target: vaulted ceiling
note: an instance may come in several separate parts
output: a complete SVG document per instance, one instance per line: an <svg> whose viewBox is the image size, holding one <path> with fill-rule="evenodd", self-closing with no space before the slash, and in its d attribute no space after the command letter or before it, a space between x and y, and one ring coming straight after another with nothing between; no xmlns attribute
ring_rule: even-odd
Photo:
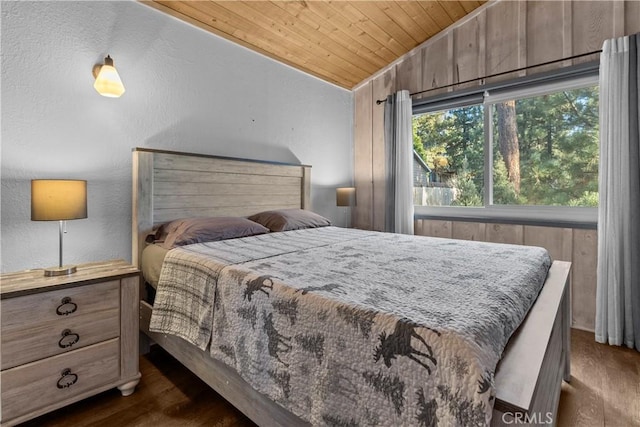
<svg viewBox="0 0 640 427"><path fill-rule="evenodd" d="M277 1L174 1L152 0L143 2L178 18L334 84L349 89L474 10L486 1L431 0L427 1L402 0L396 1Z"/></svg>

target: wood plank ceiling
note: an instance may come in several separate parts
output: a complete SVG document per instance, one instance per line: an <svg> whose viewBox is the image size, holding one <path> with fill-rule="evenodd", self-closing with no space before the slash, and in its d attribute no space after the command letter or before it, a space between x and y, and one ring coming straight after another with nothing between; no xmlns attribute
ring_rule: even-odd
<svg viewBox="0 0 640 427"><path fill-rule="evenodd" d="M171 15L334 84L349 89L474 10L487 0L475 1L434 0L426 1L317 1L173 1L153 0L142 2Z"/></svg>

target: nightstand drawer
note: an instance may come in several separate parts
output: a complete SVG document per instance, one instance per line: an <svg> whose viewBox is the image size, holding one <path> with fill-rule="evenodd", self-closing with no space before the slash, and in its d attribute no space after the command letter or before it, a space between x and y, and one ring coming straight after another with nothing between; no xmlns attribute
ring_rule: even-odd
<svg viewBox="0 0 640 427"><path fill-rule="evenodd" d="M0 372L2 407L2 420L8 420L20 415L28 413L55 403L67 400L100 386L118 380L120 373L120 347L119 338L107 341L43 360Z"/></svg>
<svg viewBox="0 0 640 427"><path fill-rule="evenodd" d="M3 334L16 329L27 329L31 326L36 326L43 323L60 321L64 319L76 318L86 314L94 314L102 310L107 310L120 307L120 283L118 279L88 286L81 286L6 299L1 300L1 318Z"/></svg>
<svg viewBox="0 0 640 427"><path fill-rule="evenodd" d="M3 332L1 338L2 370L55 355L68 352L119 336L120 332L120 314L119 307L98 311L92 315L88 313L75 317L66 318L44 323L33 324L22 328L15 327Z"/></svg>

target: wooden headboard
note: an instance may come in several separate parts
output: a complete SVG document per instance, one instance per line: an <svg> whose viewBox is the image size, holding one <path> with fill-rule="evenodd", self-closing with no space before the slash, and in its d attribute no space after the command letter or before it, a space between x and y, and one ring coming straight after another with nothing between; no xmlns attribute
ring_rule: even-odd
<svg viewBox="0 0 640 427"><path fill-rule="evenodd" d="M179 218L205 216L248 216L265 210L287 208L310 208L310 166L168 151L139 148L134 148L133 153L132 232L132 263L139 267L140 254L144 248L146 235L150 233L155 225Z"/></svg>

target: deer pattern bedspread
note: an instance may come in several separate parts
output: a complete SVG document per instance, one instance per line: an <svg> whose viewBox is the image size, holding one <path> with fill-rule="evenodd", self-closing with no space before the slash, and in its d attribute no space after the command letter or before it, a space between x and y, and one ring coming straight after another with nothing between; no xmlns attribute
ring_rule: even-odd
<svg viewBox="0 0 640 427"><path fill-rule="evenodd" d="M518 327L540 291L551 262L546 250L539 248L433 238L325 227L186 246L170 251L165 258L156 295L150 330L180 336L235 369L251 386L312 425L347 426L455 426L487 425L490 421L495 393L493 375L510 335Z"/></svg>

